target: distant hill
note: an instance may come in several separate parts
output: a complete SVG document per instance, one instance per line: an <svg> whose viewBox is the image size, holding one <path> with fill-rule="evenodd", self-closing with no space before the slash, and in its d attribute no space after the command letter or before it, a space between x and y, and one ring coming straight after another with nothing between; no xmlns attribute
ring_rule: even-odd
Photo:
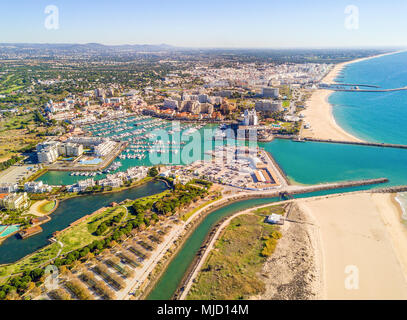
<svg viewBox="0 0 407 320"><path fill-rule="evenodd" d="M19 50L38 50L59 52L83 52L81 53L90 52L97 52L104 53L125 51L140 52L149 52L172 51L177 50L177 47L165 44L153 45L146 44L124 45L105 45L97 43L79 44L69 44L60 43L62 44L32 43L0 43L0 50L8 50L12 51Z"/></svg>

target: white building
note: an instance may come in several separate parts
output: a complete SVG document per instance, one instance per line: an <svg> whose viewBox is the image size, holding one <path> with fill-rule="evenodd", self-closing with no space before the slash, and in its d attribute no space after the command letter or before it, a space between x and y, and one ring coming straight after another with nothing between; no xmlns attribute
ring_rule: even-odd
<svg viewBox="0 0 407 320"><path fill-rule="evenodd" d="M98 145L94 146L94 152L96 156L101 157L105 156L111 152L116 146L116 142L115 142L111 140L106 140Z"/></svg>
<svg viewBox="0 0 407 320"><path fill-rule="evenodd" d="M59 146L58 149L59 154L65 156L75 156L73 157L81 156L83 153L83 145L74 143L67 142L69 143L64 143Z"/></svg>
<svg viewBox="0 0 407 320"><path fill-rule="evenodd" d="M41 181L37 182L28 182L24 184L24 191L30 193L43 193L52 191L52 187L49 186L45 184Z"/></svg>
<svg viewBox="0 0 407 320"><path fill-rule="evenodd" d="M61 112L67 111L70 110L75 101L72 100L68 101L66 98L64 102L54 103L51 99L45 106L45 111L52 113Z"/></svg>
<svg viewBox="0 0 407 320"><path fill-rule="evenodd" d="M254 126L258 125L258 118L257 114L255 110L250 110L246 109L244 113L244 118L243 125L248 126Z"/></svg>
<svg viewBox="0 0 407 320"><path fill-rule="evenodd" d="M23 192L25 193L12 193L5 195L0 195L0 208L4 208L8 210L18 210L23 209L28 207L28 198L27 193Z"/></svg>
<svg viewBox="0 0 407 320"><path fill-rule="evenodd" d="M0 184L0 193L12 193L17 191L18 189L18 184L16 183L4 183Z"/></svg>
<svg viewBox="0 0 407 320"><path fill-rule="evenodd" d="M113 98L108 98L104 99L104 102L107 103L121 103L125 100L123 98L119 97L111 97Z"/></svg>
<svg viewBox="0 0 407 320"><path fill-rule="evenodd" d="M284 219L281 215L277 214L273 214L275 213L271 214L271 215L267 217L266 222L272 224L282 224L284 223Z"/></svg>
<svg viewBox="0 0 407 320"><path fill-rule="evenodd" d="M81 192L86 191L87 188L95 186L95 182L94 179L87 179L85 180L81 180L76 183L77 184L72 185L69 189L70 192Z"/></svg>
<svg viewBox="0 0 407 320"><path fill-rule="evenodd" d="M98 182L99 185L104 187L109 186L113 188L116 188L122 186L123 182L122 179L118 178L108 178L100 180Z"/></svg>
<svg viewBox="0 0 407 320"><path fill-rule="evenodd" d="M58 158L59 154L58 149L60 145L60 142L54 141L49 141L42 143L38 144L36 148L38 161L40 163L54 163Z"/></svg>

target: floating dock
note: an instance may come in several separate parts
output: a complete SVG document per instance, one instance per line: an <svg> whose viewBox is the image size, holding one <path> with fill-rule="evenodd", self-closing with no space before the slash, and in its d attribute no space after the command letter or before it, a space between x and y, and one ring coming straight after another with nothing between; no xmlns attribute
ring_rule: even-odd
<svg viewBox="0 0 407 320"><path fill-rule="evenodd" d="M19 235L23 240L40 233L44 230L38 225L24 230L20 232L19 231Z"/></svg>

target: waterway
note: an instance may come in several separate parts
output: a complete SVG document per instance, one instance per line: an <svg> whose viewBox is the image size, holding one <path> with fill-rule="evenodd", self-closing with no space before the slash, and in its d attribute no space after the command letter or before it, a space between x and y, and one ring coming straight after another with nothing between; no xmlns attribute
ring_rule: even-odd
<svg viewBox="0 0 407 320"><path fill-rule="evenodd" d="M205 239L213 227L222 219L233 214L246 209L257 206L280 201L277 196L272 198L266 198L245 200L239 201L218 209L209 214L196 228L173 259L164 273L148 296L147 300L166 300L171 299L178 287L188 269L202 245ZM356 191L359 190L367 190L375 186L360 187L321 191L306 194L296 195L295 198L301 198L319 196L335 193Z"/></svg>
<svg viewBox="0 0 407 320"><path fill-rule="evenodd" d="M127 199L135 199L162 192L167 189L166 185L162 182L150 182L141 186L115 193L103 194L78 197L61 201L55 212L51 214L52 220L42 225L43 232L24 240L19 239L17 235L6 239L0 246L0 264L12 263L24 257L49 244L49 239L55 231L62 230L78 219L114 202L120 202Z"/></svg>
<svg viewBox="0 0 407 320"><path fill-rule="evenodd" d="M271 153L280 166L291 180L306 185L351 180L371 179L380 178L388 178L389 182L386 186L402 185L407 184L407 149L399 149L326 143L312 142L294 142L290 140L275 140L270 143L260 145Z"/></svg>

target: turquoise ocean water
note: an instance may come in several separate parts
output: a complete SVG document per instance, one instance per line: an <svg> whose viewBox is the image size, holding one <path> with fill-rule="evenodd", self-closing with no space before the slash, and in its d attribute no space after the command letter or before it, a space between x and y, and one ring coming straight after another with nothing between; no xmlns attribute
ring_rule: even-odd
<svg viewBox="0 0 407 320"><path fill-rule="evenodd" d="M407 144L407 132L406 128L407 114L407 91L399 91L397 92L367 93L339 92L334 93L330 96L329 101L333 106L333 110L334 116L337 122L343 129L360 138L369 141L403 144ZM407 52L403 52L397 54L389 55L363 61L346 66L337 80L344 83L363 84L377 85L385 89L397 88L407 86Z"/></svg>

